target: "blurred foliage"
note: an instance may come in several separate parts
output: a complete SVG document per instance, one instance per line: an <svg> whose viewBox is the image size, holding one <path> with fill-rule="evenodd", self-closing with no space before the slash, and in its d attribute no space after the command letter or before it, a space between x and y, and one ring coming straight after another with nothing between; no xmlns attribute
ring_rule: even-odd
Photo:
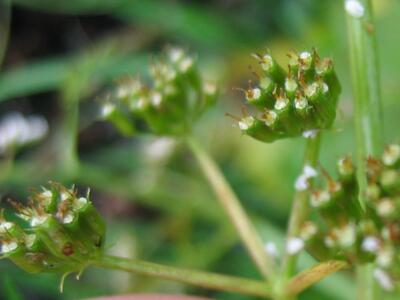
<svg viewBox="0 0 400 300"><path fill-rule="evenodd" d="M0 77L0 117L11 111L43 114L50 123L50 135L41 143L0 160L0 197L5 198L24 199L29 187L46 183L50 178L67 184L77 183L80 188L91 187L96 204L109 221L108 246L109 252L129 257L137 257L176 266L190 267L256 278L257 272L248 258L227 218L221 210L193 159L180 144L146 138L123 139L111 126L98 121L96 96L113 84L114 79L127 74L141 74L151 57L167 44L179 44L198 54L200 66L212 77L221 82L223 92L219 104L203 118L197 128L197 134L215 157L259 229L265 242L274 241L282 251L287 216L291 201L294 180L299 172L304 144L302 139L286 140L266 145L241 135L239 128L232 128L232 120L223 117L226 111L236 111L242 97L230 88L245 85L249 74L250 53L268 46L284 65L288 49L302 50L315 46L322 55L333 57L344 92L339 104L340 110L334 129L326 133L323 139L321 162L331 172L338 157L354 151L352 117L345 24L341 1L293 0L209 0L205 1L125 0L13 0L10 33ZM132 292L161 291L167 293L192 293L222 299L252 299L244 296L204 291L179 284L116 272L88 269L80 281L67 280L64 294L58 294L58 276L26 274L7 262L0 261L0 299L75 299L93 296ZM397 122L400 108L397 103L400 92L398 88L400 43L394 39L393 29L398 27L400 3L394 0L376 0L377 29L382 70L386 141L398 141ZM328 278L305 293L301 299L352 299L354 284L346 272ZM310 256L302 255L301 269L314 263ZM4 10L0 13L2 34L7 26L3 16ZM29 39L22 32L29 29Z"/></svg>

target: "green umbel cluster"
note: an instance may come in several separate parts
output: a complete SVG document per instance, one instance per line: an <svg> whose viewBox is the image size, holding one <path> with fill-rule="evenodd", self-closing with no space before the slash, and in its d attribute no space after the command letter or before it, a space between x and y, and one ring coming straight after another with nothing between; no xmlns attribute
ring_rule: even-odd
<svg viewBox="0 0 400 300"><path fill-rule="evenodd" d="M356 179L355 168L349 157L339 160L338 167L339 179L334 180L328 176L326 187L313 192L310 199L311 207L316 210L323 221L321 227L313 222L306 222L301 232L301 237L315 253L319 258L342 258L354 263L375 262L377 267L376 272L379 281L384 283L383 287L389 290L394 288L396 278L400 278L400 145L393 144L386 147L382 157L378 159L370 157L366 161L366 168L368 180L368 184L364 198L366 203L365 208L361 207L357 198L359 189Z"/></svg>
<svg viewBox="0 0 400 300"><path fill-rule="evenodd" d="M25 271L34 273L41 272L60 272L67 273L81 270L92 260L100 256L102 252L105 233L105 224L102 218L89 199L89 194L85 197L78 197L74 189L68 189L58 184L52 183L49 189L44 188L39 192L33 193L27 206L15 202L11 202L17 211L17 215L25 222L21 225L6 220L2 211L0 218L0 250L1 258L8 258Z"/></svg>
<svg viewBox="0 0 400 300"><path fill-rule="evenodd" d="M245 90L246 102L255 107L258 113L254 115L246 114L239 122L239 126L243 133L264 142L272 142L278 139L303 135L307 136L309 132L330 128L335 118L338 97L341 91L340 85L333 67L332 60L327 58L321 59L315 50L311 52L289 53L289 60L288 73L284 70L270 54L254 54L264 73L259 79L259 85Z"/></svg>
<svg viewBox="0 0 400 300"><path fill-rule="evenodd" d="M154 62L150 69L151 86L146 84L138 78L124 78L116 88L114 92L109 95L102 108L102 114L104 118L110 121L125 135L131 135L143 132L151 132L158 135L181 135L187 133L194 122L202 113L216 101L218 91L216 85L211 82L204 81L196 65L195 59L189 56L181 48L169 48L164 55Z"/></svg>

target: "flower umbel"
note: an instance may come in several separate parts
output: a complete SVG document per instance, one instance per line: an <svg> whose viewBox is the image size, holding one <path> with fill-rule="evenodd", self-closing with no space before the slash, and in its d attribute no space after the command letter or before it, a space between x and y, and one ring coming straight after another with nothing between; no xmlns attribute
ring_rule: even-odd
<svg viewBox="0 0 400 300"><path fill-rule="evenodd" d="M26 207L18 202L11 202L17 212L17 216L26 222L22 226L13 222L7 221L2 210L0 217L0 250L1 258L7 258L26 271L31 273L44 272L61 272L65 273L80 272L89 262L102 254L105 231L105 224L102 218L92 204L87 193L86 197L79 197L74 188L68 189L56 183L51 183L49 188L44 188L40 191L33 192Z"/></svg>
<svg viewBox="0 0 400 300"><path fill-rule="evenodd" d="M151 86L138 78L127 77L121 80L114 92L109 95L102 107L102 114L105 119L109 120L123 133L127 135L143 132L151 132L158 135L181 135L187 133L194 121L209 107L216 101L218 90L214 82L204 81L197 67L195 59L187 54L182 48L169 48L164 55L154 62L150 69Z"/></svg>
<svg viewBox="0 0 400 300"><path fill-rule="evenodd" d="M361 208L358 198L359 189L356 179L356 170L350 157L341 158L338 163L338 170L339 178L335 180L325 173L326 183L324 188L314 191L310 200L311 207L317 211L324 223L307 243L308 249L315 253L323 253L325 257L319 257L323 259L341 258L356 264L372 262L376 263L375 277L384 289L389 290L394 289L396 283L394 279L400 277L399 259L400 224L399 220L400 204L400 145L393 144L387 146L381 158L367 157L366 162L366 167L368 183L365 196L366 202L365 210Z"/></svg>
<svg viewBox="0 0 400 300"><path fill-rule="evenodd" d="M257 87L249 87L245 92L246 102L257 109L260 113L251 116L247 113L239 122L239 126L243 133L264 142L272 142L278 139L299 136L304 133L308 137L310 132L315 132L321 129L327 129L331 127L336 115L336 107L341 88L333 67L332 59L326 58L321 59L315 49L311 52L289 53L289 60L288 73L283 69L270 54L253 54L263 70L263 75L259 77L259 83Z"/></svg>

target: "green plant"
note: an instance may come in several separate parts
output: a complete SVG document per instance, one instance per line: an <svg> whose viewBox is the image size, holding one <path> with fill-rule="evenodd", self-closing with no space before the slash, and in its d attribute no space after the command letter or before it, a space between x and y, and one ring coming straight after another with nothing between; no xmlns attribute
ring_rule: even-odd
<svg viewBox="0 0 400 300"><path fill-rule="evenodd" d="M243 133L260 141L270 143L283 138L305 137L307 142L302 172L298 179L288 227L286 246L281 264L267 251L252 222L218 166L195 137L194 124L216 101L218 90L215 84L204 80L193 58L180 48L171 48L152 65L149 80L140 80L136 78L123 78L114 90L104 97L101 106L101 117L110 121L126 136L151 134L172 137L186 144L193 153L222 206L265 281L258 281L190 270L183 270L142 261L110 256L103 251L104 227L102 219L90 204L89 197L77 197L74 190L55 185L34 195L30 207L15 205L18 212L32 227L24 229L1 216L1 251L4 258L9 258L22 268L31 272L57 271L65 273L78 272L91 265L169 279L209 288L277 299L294 299L300 293L318 281L341 269L356 266L359 285L358 294L360 299L375 299L374 273L384 288L392 290L397 272L396 265L390 266L395 259L398 225L395 220L398 194L398 164L399 148L396 144L387 148L381 160L378 156L382 147L379 91L371 7L369 1L347 0L345 6L349 20L350 46L356 109L355 115L357 134L357 169L349 158L344 158L338 162L339 179L334 181L318 164L322 132L331 128L336 116L337 103L341 89L331 59L321 59L316 51L289 54L289 68L287 73L270 54L255 55L263 71L258 86L245 90L246 102L258 110L258 115L244 111L244 116L237 119L239 128ZM83 82L69 77L63 96L65 107L71 109L69 125L75 128L67 142L66 165L74 164L74 172L78 167L78 160L74 152L79 99L90 76L84 72ZM298 255L304 247L321 262L303 272L297 273ZM326 184L320 189L316 188L319 168L326 177ZM312 211L317 211L323 222L309 221ZM33 242L37 241L41 247L33 249ZM87 206L89 211L94 215L85 215ZM88 69L94 69L95 62Z"/></svg>

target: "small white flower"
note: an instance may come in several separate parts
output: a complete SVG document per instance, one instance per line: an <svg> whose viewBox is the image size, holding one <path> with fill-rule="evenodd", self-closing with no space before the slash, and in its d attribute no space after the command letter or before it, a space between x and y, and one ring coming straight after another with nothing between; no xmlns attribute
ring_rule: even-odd
<svg viewBox="0 0 400 300"><path fill-rule="evenodd" d="M0 154L1 154L14 147L22 146L29 143L37 141L41 139L47 134L48 130L48 125L47 121L43 118L38 116L31 116L26 118L19 113L11 113L5 116L0 122Z"/></svg>
<svg viewBox="0 0 400 300"><path fill-rule="evenodd" d="M4 240L1 246L1 250L0 253L5 254L9 253L17 249L18 247L18 246L17 242L14 241L4 242Z"/></svg>
<svg viewBox="0 0 400 300"><path fill-rule="evenodd" d="M379 268L376 268L373 273L374 277L383 289L387 291L393 291L394 289L394 284L392 278L383 270Z"/></svg>
<svg viewBox="0 0 400 300"><path fill-rule="evenodd" d="M246 117L240 120L238 124L240 129L242 130L246 130L250 128L254 124L255 120L253 117L249 116L247 117Z"/></svg>
<svg viewBox="0 0 400 300"><path fill-rule="evenodd" d="M276 244L272 242L267 242L264 247L264 249L266 252L267 253L271 256L275 258L279 257L278 256L278 250Z"/></svg>
<svg viewBox="0 0 400 300"><path fill-rule="evenodd" d="M289 79L286 79L285 84L285 89L288 91L292 91L292 92L296 90L298 86L295 80L291 79L287 78Z"/></svg>
<svg viewBox="0 0 400 300"><path fill-rule="evenodd" d="M322 85L322 90L325 95L329 90L329 87L327 83L326 85L325 81Z"/></svg>
<svg viewBox="0 0 400 300"><path fill-rule="evenodd" d="M360 18L364 16L365 10L365 9L362 3L358 0L346 0L345 4L345 8L348 14L351 16L355 18Z"/></svg>
<svg viewBox="0 0 400 300"><path fill-rule="evenodd" d="M203 87L204 92L208 95L212 95L216 94L217 90L217 85L215 83L207 82L206 82Z"/></svg>
<svg viewBox="0 0 400 300"><path fill-rule="evenodd" d="M298 191L302 191L307 190L309 186L308 179L302 174L296 179L295 184L295 189Z"/></svg>
<svg viewBox="0 0 400 300"><path fill-rule="evenodd" d="M162 99L162 95L159 93L154 93L151 98L151 101L152 103L155 107L159 107L161 105Z"/></svg>
<svg viewBox="0 0 400 300"><path fill-rule="evenodd" d="M261 95L261 90L258 88L254 88L252 91L252 95L253 97L251 98L255 99L259 99Z"/></svg>
<svg viewBox="0 0 400 300"><path fill-rule="evenodd" d="M115 105L111 103L105 103L102 107L102 116L106 118L110 116L115 110Z"/></svg>
<svg viewBox="0 0 400 300"><path fill-rule="evenodd" d="M295 189L299 191L305 190L309 188L309 182L308 182L310 178L315 177L318 175L317 171L312 167L308 165L305 165L302 172L298 178L296 180L295 185Z"/></svg>
<svg viewBox="0 0 400 300"><path fill-rule="evenodd" d="M267 71L271 69L274 65L274 62L272 57L268 54L267 54L265 55L264 55L261 61L261 65L263 69Z"/></svg>
<svg viewBox="0 0 400 300"><path fill-rule="evenodd" d="M286 245L286 251L288 254L293 255L297 254L304 248L305 244L303 240L301 238L297 237L292 237L288 239Z"/></svg>
<svg viewBox="0 0 400 300"><path fill-rule="evenodd" d="M267 126L271 126L275 123L277 118L277 114L273 111L267 111L267 113L266 111L264 115L265 117L265 123Z"/></svg>
<svg viewBox="0 0 400 300"><path fill-rule="evenodd" d="M153 141L146 145L145 146L143 150L144 154L148 157L150 161L159 161L169 156L172 152L174 148L175 144L174 140L170 138L160 138Z"/></svg>
<svg viewBox="0 0 400 300"><path fill-rule="evenodd" d="M303 132L303 137L307 138L311 138L312 139L316 137L319 131L318 129L313 129L309 130Z"/></svg>
<svg viewBox="0 0 400 300"><path fill-rule="evenodd" d="M368 236L363 239L361 247L362 249L363 250L367 252L375 253L379 250L380 244L380 242L378 238L374 236Z"/></svg>
<svg viewBox="0 0 400 300"><path fill-rule="evenodd" d="M172 62L176 63L177 62L181 60L184 56L184 51L180 48L171 48L168 54Z"/></svg>
<svg viewBox="0 0 400 300"><path fill-rule="evenodd" d="M301 96L302 97L296 98L295 99L295 108L299 110L303 110L303 109L307 108L308 104L308 102L306 98Z"/></svg>
<svg viewBox="0 0 400 300"><path fill-rule="evenodd" d="M299 57L301 57L299 58L303 60L307 60L311 59L311 53L306 51L305 51L301 53L300 53Z"/></svg>
<svg viewBox="0 0 400 300"><path fill-rule="evenodd" d="M394 257L394 251L393 249L389 247L385 247L385 248L379 250L377 256L377 264L382 267L388 267L393 263Z"/></svg>
<svg viewBox="0 0 400 300"><path fill-rule="evenodd" d="M277 110L281 110L285 109L288 105L289 103L289 99L285 98L278 98L275 103L274 108Z"/></svg>
<svg viewBox="0 0 400 300"><path fill-rule="evenodd" d="M192 66L194 62L193 63L193 59L192 59L188 57L189 58L185 58L179 65L179 70L183 73L187 72Z"/></svg>
<svg viewBox="0 0 400 300"><path fill-rule="evenodd" d="M15 226L14 223L6 221L2 221L1 223L0 221L0 233L4 233L8 232L11 228Z"/></svg>
<svg viewBox="0 0 400 300"><path fill-rule="evenodd" d="M42 224L46 222L48 218L48 215L36 215L38 216L33 216L30 221L30 225L33 227L35 227Z"/></svg>

